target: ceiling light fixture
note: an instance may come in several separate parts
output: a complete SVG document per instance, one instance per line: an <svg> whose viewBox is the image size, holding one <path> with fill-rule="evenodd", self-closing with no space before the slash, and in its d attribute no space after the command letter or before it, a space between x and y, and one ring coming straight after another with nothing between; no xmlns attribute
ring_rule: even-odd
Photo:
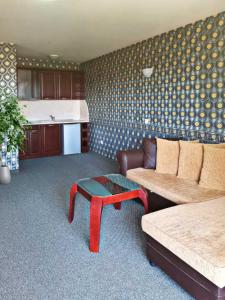
<svg viewBox="0 0 225 300"><path fill-rule="evenodd" d="M57 54L51 54L49 55L50 59L55 60L59 58L59 55Z"/></svg>

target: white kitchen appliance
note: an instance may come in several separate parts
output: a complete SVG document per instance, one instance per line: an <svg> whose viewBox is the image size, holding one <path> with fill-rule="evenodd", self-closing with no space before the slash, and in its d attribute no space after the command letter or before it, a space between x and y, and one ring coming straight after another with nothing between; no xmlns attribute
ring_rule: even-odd
<svg viewBox="0 0 225 300"><path fill-rule="evenodd" d="M80 123L78 124L63 124L62 129L63 151L63 155L67 155L72 154L81 153L81 132Z"/></svg>

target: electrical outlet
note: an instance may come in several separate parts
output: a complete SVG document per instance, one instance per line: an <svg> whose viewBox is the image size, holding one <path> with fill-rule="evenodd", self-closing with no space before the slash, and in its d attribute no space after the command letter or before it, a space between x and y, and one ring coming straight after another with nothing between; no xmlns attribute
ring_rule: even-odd
<svg viewBox="0 0 225 300"><path fill-rule="evenodd" d="M145 119L145 121L144 121L146 125L150 124L150 119Z"/></svg>

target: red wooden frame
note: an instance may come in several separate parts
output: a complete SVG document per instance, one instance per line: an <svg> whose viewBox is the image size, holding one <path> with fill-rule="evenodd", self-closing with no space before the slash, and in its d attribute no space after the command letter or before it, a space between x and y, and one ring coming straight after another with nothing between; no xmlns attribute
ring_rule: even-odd
<svg viewBox="0 0 225 300"><path fill-rule="evenodd" d="M88 200L91 202L90 211L90 252L99 252L100 233L101 221L102 208L107 205L114 204L115 209L121 209L121 202L124 201L130 200L135 198L139 198L141 200L144 207L145 213L148 213L148 195L147 191L143 188L136 190L124 192L117 194L103 197L99 196L94 196L90 194L74 182L70 190L70 194L69 217L69 223L72 223L74 216L75 200L77 192L81 194Z"/></svg>

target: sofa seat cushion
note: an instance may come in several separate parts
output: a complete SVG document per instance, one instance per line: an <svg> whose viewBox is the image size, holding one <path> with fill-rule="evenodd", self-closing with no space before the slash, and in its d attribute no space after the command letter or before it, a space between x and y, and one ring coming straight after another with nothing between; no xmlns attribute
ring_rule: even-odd
<svg viewBox="0 0 225 300"><path fill-rule="evenodd" d="M177 176L173 175L164 174L158 173L153 170L141 168L135 168L127 171L127 177L141 185L147 189L173 202L177 204L181 204L206 201L215 199L225 195L225 191L219 191L200 187L198 183L185 179L177 178Z"/></svg>
<svg viewBox="0 0 225 300"><path fill-rule="evenodd" d="M225 285L225 236L224 232L225 224L225 197L214 200L205 202L188 204L176 206L146 215L142 217L142 230L146 233L174 254L216 285L222 289Z"/></svg>

